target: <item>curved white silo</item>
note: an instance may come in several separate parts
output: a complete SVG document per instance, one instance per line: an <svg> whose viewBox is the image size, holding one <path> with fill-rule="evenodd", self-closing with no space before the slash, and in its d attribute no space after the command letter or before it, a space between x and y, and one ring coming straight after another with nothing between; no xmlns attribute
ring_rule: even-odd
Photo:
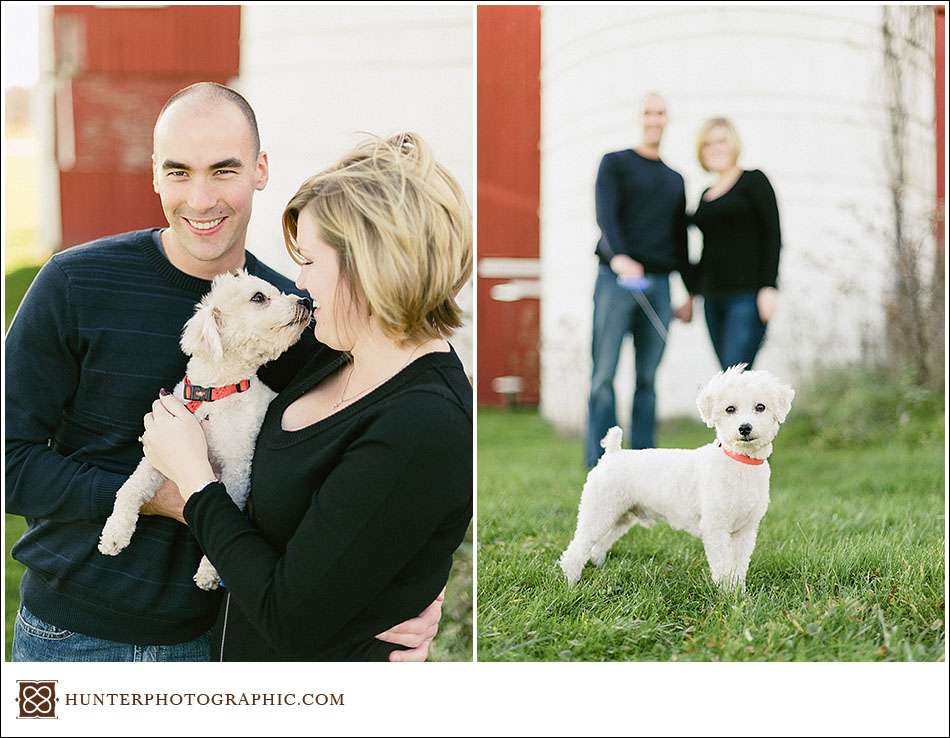
<svg viewBox="0 0 950 738"><path fill-rule="evenodd" d="M599 159L605 152L634 146L638 142L637 109L644 92L655 90L666 96L670 119L661 151L665 161L685 176L690 210L710 180L695 161L695 134L704 118L722 114L734 120L743 141L742 167L763 169L778 193L784 244L780 271L781 305L756 364L797 382L816 362L839 363L857 359L882 329L881 293L891 283L886 236L890 198L884 156L889 138L883 79L882 7L567 6L545 7L542 14L542 404L544 415L566 430L579 431L585 422L590 366L591 302L596 265L593 249L598 235L594 211L594 185ZM903 60L912 108L908 130L912 219L926 230L925 216L934 201L934 157L932 55L929 44ZM658 377L658 411L661 416L696 415L693 400L697 387L718 369L699 306L691 325L674 324ZM619 419L629 418L633 371L630 348L625 346L617 379ZM691 229L691 250L698 259L699 235ZM683 289L674 279L674 305L682 301Z"/></svg>

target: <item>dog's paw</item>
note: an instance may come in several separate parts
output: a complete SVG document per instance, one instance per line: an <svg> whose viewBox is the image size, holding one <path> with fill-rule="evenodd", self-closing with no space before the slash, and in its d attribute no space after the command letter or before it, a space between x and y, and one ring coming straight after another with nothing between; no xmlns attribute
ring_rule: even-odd
<svg viewBox="0 0 950 738"><path fill-rule="evenodd" d="M107 525L104 529L98 545L98 550L105 555L115 556L127 547L131 540L131 533L126 534L115 527Z"/></svg>
<svg viewBox="0 0 950 738"><path fill-rule="evenodd" d="M562 558L559 562L559 566L565 578L568 585L572 586L576 585L579 580L581 575L582 567L575 567L566 562Z"/></svg>
<svg viewBox="0 0 950 738"><path fill-rule="evenodd" d="M718 580L714 580L716 585L723 593L733 595L740 595L745 593L745 581L738 581L731 577L723 577Z"/></svg>
<svg viewBox="0 0 950 738"><path fill-rule="evenodd" d="M211 573L200 571L194 575L193 579L198 587L206 591L216 590L219 586L220 580L216 573Z"/></svg>
<svg viewBox="0 0 950 738"><path fill-rule="evenodd" d="M593 566L599 568L603 566L606 560L607 552L598 553L593 553L590 560Z"/></svg>

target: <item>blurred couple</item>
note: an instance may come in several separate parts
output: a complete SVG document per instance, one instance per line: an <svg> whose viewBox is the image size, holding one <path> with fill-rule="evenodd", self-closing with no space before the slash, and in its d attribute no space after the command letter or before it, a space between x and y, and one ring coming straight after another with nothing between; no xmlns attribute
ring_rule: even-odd
<svg viewBox="0 0 950 738"><path fill-rule="evenodd" d="M723 369L738 363L753 365L776 305L778 265L781 241L778 209L774 191L764 172L739 166L741 147L737 130L726 117L709 118L698 131L696 153L700 166L716 179L703 192L695 209L688 214L683 177L660 159L660 146L668 120L666 100L656 92L644 96L641 113L641 140L637 146L604 155L596 179L596 214L601 233L596 249L599 264L594 296L591 384L585 450L587 467L594 467L602 452L600 440L617 421L613 382L624 337L629 332L634 340L636 381L630 430L631 448L655 447L655 375L666 345L668 325L673 317L686 322L692 321L694 299L701 297L712 346ZM690 263L687 244L687 225L695 225L703 235L702 255L698 263ZM671 303L669 275L678 271L689 294L687 301L674 309Z"/></svg>

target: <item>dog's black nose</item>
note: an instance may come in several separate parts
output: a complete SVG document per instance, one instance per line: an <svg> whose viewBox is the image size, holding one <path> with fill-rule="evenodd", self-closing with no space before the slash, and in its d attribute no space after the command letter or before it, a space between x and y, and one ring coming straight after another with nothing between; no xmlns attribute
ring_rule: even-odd
<svg viewBox="0 0 950 738"><path fill-rule="evenodd" d="M312 300L309 298L298 298L298 304L304 307L308 312L312 312Z"/></svg>
<svg viewBox="0 0 950 738"><path fill-rule="evenodd" d="M740 434L744 436L748 436L752 431L752 425L748 423L744 423L739 426L738 430Z"/></svg>

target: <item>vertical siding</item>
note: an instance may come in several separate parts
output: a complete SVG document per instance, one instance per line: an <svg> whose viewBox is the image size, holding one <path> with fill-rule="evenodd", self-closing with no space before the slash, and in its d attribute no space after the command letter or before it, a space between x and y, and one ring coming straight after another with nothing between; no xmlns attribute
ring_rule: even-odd
<svg viewBox="0 0 950 738"><path fill-rule="evenodd" d="M535 6L481 6L478 10L478 156L479 210L485 210L486 219L479 232L481 256L538 256L539 223L537 209L540 192L539 169L540 107L540 9Z"/></svg>

